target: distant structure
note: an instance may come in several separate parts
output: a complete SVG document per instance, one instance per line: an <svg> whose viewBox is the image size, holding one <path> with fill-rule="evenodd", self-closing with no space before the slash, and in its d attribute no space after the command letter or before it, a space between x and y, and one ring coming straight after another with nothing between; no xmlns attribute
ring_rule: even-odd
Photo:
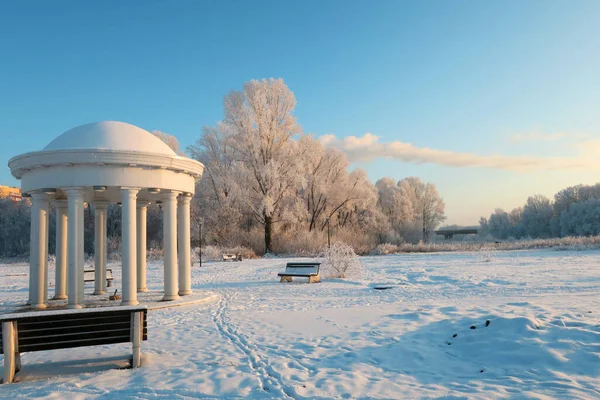
<svg viewBox="0 0 600 400"><path fill-rule="evenodd" d="M11 200L15 202L19 202L22 201L21 189L15 187L7 186L0 185L0 199L4 199L6 198Z"/></svg>
<svg viewBox="0 0 600 400"><path fill-rule="evenodd" d="M190 226L190 201L195 191L196 181L202 177L204 166L195 160L180 156L154 135L138 127L123 122L105 121L76 127L55 138L43 150L23 154L10 159L9 164L12 175L20 180L23 194L31 197L31 227L29 303L32 308L45 308L48 300L48 222L49 204L53 200L56 211L56 286L54 299L68 299L68 308L80 308L84 306L84 260L83 243L85 202L93 205L95 212L95 295L104 294L106 289L106 241L107 207L111 202L122 206L122 305L138 305L137 292L146 291L146 211L150 202L163 203L164 300L172 300L191 293Z"/></svg>
<svg viewBox="0 0 600 400"><path fill-rule="evenodd" d="M478 229L457 229L453 230L449 229L447 230L439 230L434 232L438 235L443 235L446 240L452 240L454 235L461 234L466 235L470 234L474 234L474 235L478 234Z"/></svg>

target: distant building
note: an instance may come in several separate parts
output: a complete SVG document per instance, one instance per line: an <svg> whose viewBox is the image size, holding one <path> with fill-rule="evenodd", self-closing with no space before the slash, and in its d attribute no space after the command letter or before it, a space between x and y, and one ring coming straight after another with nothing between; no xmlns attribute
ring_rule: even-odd
<svg viewBox="0 0 600 400"><path fill-rule="evenodd" d="M7 186L0 185L0 199L4 199L7 198L13 201L18 202L22 201L21 189L19 188Z"/></svg>

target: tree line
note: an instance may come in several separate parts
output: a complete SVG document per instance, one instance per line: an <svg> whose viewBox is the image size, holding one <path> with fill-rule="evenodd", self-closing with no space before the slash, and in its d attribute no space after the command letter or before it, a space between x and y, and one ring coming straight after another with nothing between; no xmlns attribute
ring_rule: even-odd
<svg viewBox="0 0 600 400"><path fill-rule="evenodd" d="M480 234L489 235L497 239L545 238L573 236L593 236L600 235L600 183L593 185L580 185L567 187L555 194L553 200L541 195L536 195L529 197L524 205L507 212L501 209L496 209L489 218L481 217L480 222Z"/></svg>

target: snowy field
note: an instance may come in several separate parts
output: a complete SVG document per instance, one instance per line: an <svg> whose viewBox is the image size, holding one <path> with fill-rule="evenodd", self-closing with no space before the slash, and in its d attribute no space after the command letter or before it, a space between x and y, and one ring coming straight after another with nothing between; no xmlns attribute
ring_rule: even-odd
<svg viewBox="0 0 600 400"><path fill-rule="evenodd" d="M490 258L474 253L415 254L361 258L365 270L360 280L332 280L310 285L304 283L280 284L276 275L288 259L249 260L238 263L213 263L193 268L193 290L217 292L221 298L215 302L149 312L149 340L143 343L143 367L137 370L117 369L131 353L129 344L25 354L19 383L0 387L1 398L229 398L424 398L435 397L470 398L600 398L600 251L570 252L547 250L502 252ZM22 264L0 265L0 306L6 307L26 300L27 266ZM148 279L151 289L161 289L162 265L150 262ZM111 264L116 276L115 287L120 288L120 266ZM378 283L393 286L390 290L373 290Z"/></svg>

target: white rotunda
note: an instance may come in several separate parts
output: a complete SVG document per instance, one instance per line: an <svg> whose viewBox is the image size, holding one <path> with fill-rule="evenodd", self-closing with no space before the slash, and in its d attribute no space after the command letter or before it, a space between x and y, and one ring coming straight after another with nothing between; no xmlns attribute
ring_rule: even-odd
<svg viewBox="0 0 600 400"><path fill-rule="evenodd" d="M122 305L138 305L137 292L146 292L146 208L152 202L163 202L164 300L172 300L191 293L190 226L190 201L195 191L195 182L201 178L205 166L194 160L179 156L161 140L141 128L123 122L105 121L76 127L55 138L43 150L19 155L8 161L13 177L21 180L22 192L31 195L31 227L29 301L32 308L41 309L46 307L48 296L48 215L50 202L54 200L56 211L56 276L55 299L68 299L68 308L80 308L84 306L84 278L83 221L84 203L91 204L95 210L95 294L103 294L106 289L106 212L109 203L119 203L122 207Z"/></svg>

